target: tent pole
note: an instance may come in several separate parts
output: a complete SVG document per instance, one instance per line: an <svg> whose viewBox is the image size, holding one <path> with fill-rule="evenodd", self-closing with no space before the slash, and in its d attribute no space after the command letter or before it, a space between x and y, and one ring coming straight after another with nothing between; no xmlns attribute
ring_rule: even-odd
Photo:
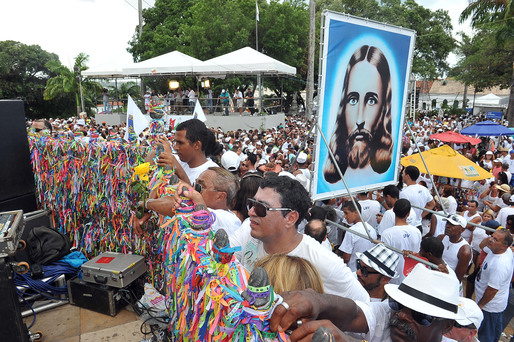
<svg viewBox="0 0 514 342"><path fill-rule="evenodd" d="M435 215L444 217L448 217L448 215L443 214L439 212L434 211L423 207L421 207L414 205L411 204L411 207L425 211L426 211ZM468 222L468 224L485 230L488 231L493 232L497 230L492 228L491 228L478 224L476 224L472 222Z"/></svg>
<svg viewBox="0 0 514 342"><path fill-rule="evenodd" d="M379 240L370 239L365 235L354 230L349 227L339 224L333 221L327 219L326 222L337 227L338 228L346 231L356 235L364 239L366 239L375 244L381 244L385 247L403 256L405 255L402 250L396 248L386 244ZM418 257L412 254L409 254L408 257L419 262L424 264L434 269L438 269L438 265L432 263L428 261Z"/></svg>
<svg viewBox="0 0 514 342"><path fill-rule="evenodd" d="M441 197L434 182L433 177L429 170L424 158L420 150L419 149L417 142L411 129L408 123L407 122L407 127L411 135L411 139L412 139L419 154L426 170L429 176L432 183L433 188L436 194L439 199L439 201L441 201ZM446 210L442 206L443 213L447 214Z"/></svg>

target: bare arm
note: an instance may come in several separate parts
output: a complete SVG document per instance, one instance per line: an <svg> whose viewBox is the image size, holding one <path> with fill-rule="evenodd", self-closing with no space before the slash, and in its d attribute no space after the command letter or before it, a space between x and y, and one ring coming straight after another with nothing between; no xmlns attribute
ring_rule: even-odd
<svg viewBox="0 0 514 342"><path fill-rule="evenodd" d="M458 260L459 260L455 270L456 275L459 281L460 282L461 282L468 268L469 262L470 261L472 256L471 251L471 249L469 245L465 245L460 248L457 256Z"/></svg>
<svg viewBox="0 0 514 342"><path fill-rule="evenodd" d="M345 263L346 264L348 265L349 262L351 257L351 254L349 254L344 252L343 251L341 256Z"/></svg>
<svg viewBox="0 0 514 342"><path fill-rule="evenodd" d="M484 294L478 303L478 307L479 306L481 310L486 304L492 300L498 291L498 290L488 286L485 291Z"/></svg>
<svg viewBox="0 0 514 342"><path fill-rule="evenodd" d="M339 296L317 293L310 289L302 291L286 292L283 295L285 301L291 308L288 310L280 304L274 311L270 322L270 327L272 331L284 331L290 327L297 319L310 320L328 320L333 323L336 328L342 331L350 331L354 332L365 333L369 331L365 315L353 300ZM295 330L291 336L291 340L297 340L307 332L302 323L302 327Z"/></svg>
<svg viewBox="0 0 514 342"><path fill-rule="evenodd" d="M435 200L433 199L425 205L425 208L431 210L433 210L435 207ZM427 211L423 211L422 214L422 218L424 218L430 213Z"/></svg>

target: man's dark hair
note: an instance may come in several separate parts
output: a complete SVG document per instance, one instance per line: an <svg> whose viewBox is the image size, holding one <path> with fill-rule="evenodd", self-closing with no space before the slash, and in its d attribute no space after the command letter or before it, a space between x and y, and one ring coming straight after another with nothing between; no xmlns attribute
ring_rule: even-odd
<svg viewBox="0 0 514 342"><path fill-rule="evenodd" d="M327 213L327 212L323 207L319 206L315 206L309 209L309 215L307 215L307 220L309 221L317 219L320 220L324 221L326 219Z"/></svg>
<svg viewBox="0 0 514 342"><path fill-rule="evenodd" d="M444 246L441 240L436 237L432 236L423 239L420 246L423 251L427 253L431 253L434 257L439 258L441 258L444 251Z"/></svg>
<svg viewBox="0 0 514 342"><path fill-rule="evenodd" d="M388 195L395 199L398 199L399 197L399 190L397 186L392 184L388 185L383 188L383 197L385 197Z"/></svg>
<svg viewBox="0 0 514 342"><path fill-rule="evenodd" d="M468 204L471 203L475 203L476 207L478 207L478 202L475 200L468 200Z"/></svg>
<svg viewBox="0 0 514 342"><path fill-rule="evenodd" d="M447 184L443 186L443 195L444 197L453 196L454 192L453 190L453 186Z"/></svg>
<svg viewBox="0 0 514 342"><path fill-rule="evenodd" d="M299 223L304 219L311 204L309 194L301 184L300 182L287 176L273 176L269 177L265 176L260 186L261 189L270 188L280 195L280 200L282 208L289 208L298 212L299 216L295 224L297 228ZM288 214L287 210L282 212L284 217Z"/></svg>
<svg viewBox="0 0 514 342"><path fill-rule="evenodd" d="M349 210L350 212L354 212L357 211L361 212L362 210L360 203L358 202L355 203L357 207L355 207L352 201L345 201L343 205L343 209L345 208Z"/></svg>
<svg viewBox="0 0 514 342"><path fill-rule="evenodd" d="M510 233L508 229L504 228L501 228L496 230L496 232L498 232L502 234L504 238L503 243L507 246L511 246L513 242L513 238L511 233Z"/></svg>
<svg viewBox="0 0 514 342"><path fill-rule="evenodd" d="M314 220L309 221L305 227L304 233L310 236L320 243L322 243L326 237L327 235L327 229L326 225L323 221L323 220L316 219ZM319 223L319 226L316 224ZM316 225L315 227L313 226Z"/></svg>
<svg viewBox="0 0 514 342"><path fill-rule="evenodd" d="M46 129L48 129L51 133L52 131L52 124L47 120L43 120L44 125Z"/></svg>
<svg viewBox="0 0 514 342"><path fill-rule="evenodd" d="M411 203L406 199L400 199L395 202L393 209L393 211L397 217L401 218L405 218L409 215L411 208Z"/></svg>
<svg viewBox="0 0 514 342"><path fill-rule="evenodd" d="M247 158L249 162L253 165L255 165L257 161L257 156L253 153L248 153L247 156L249 158Z"/></svg>
<svg viewBox="0 0 514 342"><path fill-rule="evenodd" d="M203 122L197 119L192 119L181 122L176 128L176 131L186 130L186 138L192 143L200 141L202 145L201 149L205 154L207 156L216 155L222 152L223 146L216 141L215 136L213 132L207 128Z"/></svg>
<svg viewBox="0 0 514 342"><path fill-rule="evenodd" d="M420 173L419 169L416 166L410 165L404 169L405 174L409 176L413 181L416 181L419 177Z"/></svg>

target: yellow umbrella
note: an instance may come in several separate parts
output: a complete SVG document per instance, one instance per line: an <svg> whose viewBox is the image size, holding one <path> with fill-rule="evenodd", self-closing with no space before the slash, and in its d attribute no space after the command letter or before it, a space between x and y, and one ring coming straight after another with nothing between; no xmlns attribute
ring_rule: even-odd
<svg viewBox="0 0 514 342"><path fill-rule="evenodd" d="M422 152L424 158L430 173L433 175L454 178L470 180L479 180L491 178L492 174L470 160L458 153L446 144L441 147ZM428 173L418 152L412 155L401 158L401 165L406 166L413 165L417 167L421 173Z"/></svg>

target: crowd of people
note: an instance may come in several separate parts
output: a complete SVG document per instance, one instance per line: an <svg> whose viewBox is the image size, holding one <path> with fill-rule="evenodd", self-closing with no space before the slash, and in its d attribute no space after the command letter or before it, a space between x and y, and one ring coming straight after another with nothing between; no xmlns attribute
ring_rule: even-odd
<svg viewBox="0 0 514 342"><path fill-rule="evenodd" d="M220 128L208 128L197 119L182 122L171 132L153 137L147 130L140 137L143 145L163 144L164 150L156 157L154 148L149 148L148 161L174 168L183 185L176 195L185 196L215 213L214 230L222 228L228 232L231 247L241 246L236 256L248 271L267 265L273 286L283 291L284 303L276 308L271 323L272 330L285 330L292 326L296 327L290 338L294 341L312 335L319 326L328 327L338 340L346 340L349 336L370 341L498 341L503 330L514 315L514 308L509 303L514 265L511 248L514 229L514 196L512 192L514 165L514 148L512 137L484 138L479 145L453 144L454 149L491 173L491 178L477 182L439 177L429 178L412 165L398 171L399 182L377 190L355 194L354 200L347 196L312 203L309 193L314 161L314 140L310 133L313 122L303 118L289 117L284 124L272 129L241 130L225 132ZM448 117L424 117L408 122L414 136L407 129L402 142L402 156L441 146L442 142L429 138L432 134L449 130L459 131L474 120L471 116ZM33 130L57 136L61 132L71 132L78 139L96 138L106 141L123 138L125 128L89 122L84 117L65 120L43 120L29 123ZM170 217L179 203L176 196L151 197L142 203L147 213L140 219L134 219L134 230L139 234L145 234L145 224L155 213ZM438 269L430 269L412 259L411 254L423 258ZM289 272L284 264L295 265L297 272ZM405 252L399 255L387 246ZM278 254L287 260L272 259ZM347 233L338 225L349 227Z"/></svg>

